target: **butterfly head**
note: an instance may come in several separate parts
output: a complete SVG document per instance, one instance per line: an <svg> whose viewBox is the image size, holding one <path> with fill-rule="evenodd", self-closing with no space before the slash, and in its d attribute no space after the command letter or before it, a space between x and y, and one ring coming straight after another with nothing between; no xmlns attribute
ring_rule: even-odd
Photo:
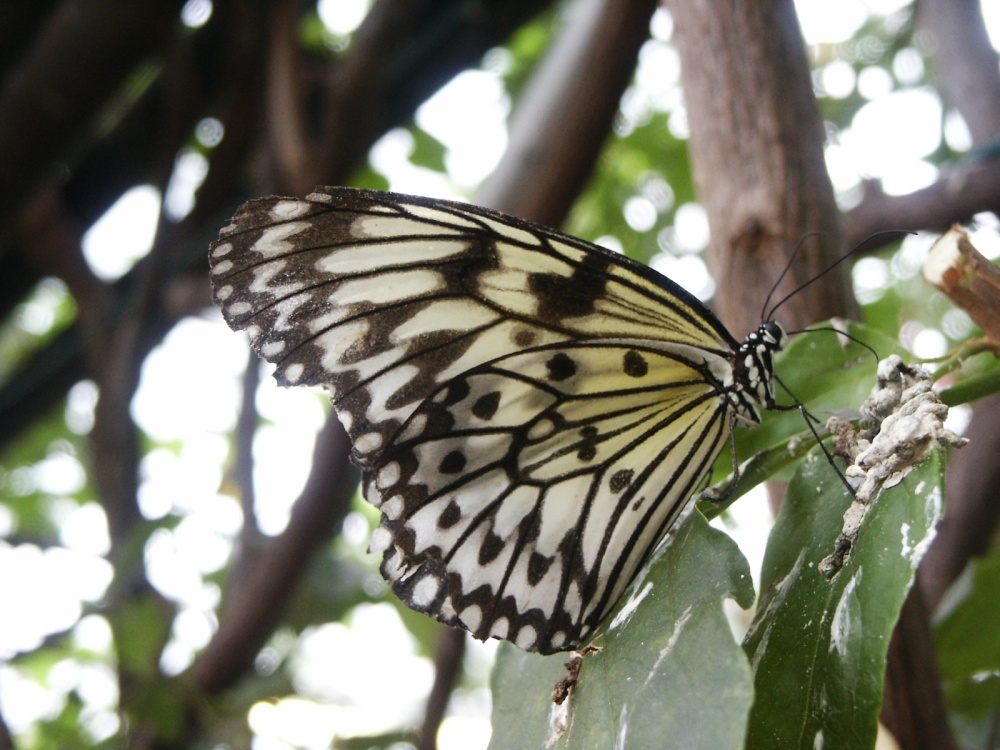
<svg viewBox="0 0 1000 750"><path fill-rule="evenodd" d="M755 331L750 333L739 348L736 358L735 379L741 385L742 401L735 413L737 422L747 425L760 424L760 406L770 409L775 406L774 389L773 360L775 354L783 349L788 343L788 336L780 324L773 320L762 323Z"/></svg>

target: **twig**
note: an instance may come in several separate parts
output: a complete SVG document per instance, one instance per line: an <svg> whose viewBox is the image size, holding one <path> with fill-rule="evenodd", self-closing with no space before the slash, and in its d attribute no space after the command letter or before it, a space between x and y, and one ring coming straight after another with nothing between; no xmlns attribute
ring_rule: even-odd
<svg viewBox="0 0 1000 750"><path fill-rule="evenodd" d="M447 628L442 633L438 645L435 662L435 680L428 698L423 725L420 731L417 750L435 750L437 734L448 704L451 693L461 673L466 640L465 632L459 629Z"/></svg>
<svg viewBox="0 0 1000 750"><path fill-rule="evenodd" d="M981 327L996 347L1000 347L1000 270L978 252L970 240L967 232L956 224L933 245L923 268L923 274L926 280L946 294L956 305L969 314L975 323Z"/></svg>
<svg viewBox="0 0 1000 750"><path fill-rule="evenodd" d="M0 713L0 750L14 750L15 747L12 735L3 717L2 713Z"/></svg>
<svg viewBox="0 0 1000 750"><path fill-rule="evenodd" d="M311 474L302 493L295 503L287 529L272 542L245 579L237 581L227 593L226 606L221 614L219 628L192 668L195 682L203 692L214 694L233 684L252 666L254 658L280 620L305 568L321 545L329 540L346 514L358 483L357 471L349 463L349 441L336 417L332 416L317 437Z"/></svg>

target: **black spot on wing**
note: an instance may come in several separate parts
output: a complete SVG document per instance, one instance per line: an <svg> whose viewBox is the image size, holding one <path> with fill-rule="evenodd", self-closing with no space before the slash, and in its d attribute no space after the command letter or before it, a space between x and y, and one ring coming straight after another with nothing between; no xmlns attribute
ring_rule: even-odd
<svg viewBox="0 0 1000 750"><path fill-rule="evenodd" d="M499 406L501 395L499 391L494 391L478 398L472 408L472 413L478 418L484 420L490 420L495 414Z"/></svg>
<svg viewBox="0 0 1000 750"><path fill-rule="evenodd" d="M479 550L478 561L480 565L486 565L496 559L504 548L504 540L490 529L486 534Z"/></svg>
<svg viewBox="0 0 1000 750"><path fill-rule="evenodd" d="M461 401L469 395L471 389L468 382L464 379L457 379L450 382L447 388L443 403L448 406L453 405Z"/></svg>
<svg viewBox="0 0 1000 750"><path fill-rule="evenodd" d="M542 580L554 561L555 557L543 555L537 551L533 551L530 556L528 564L527 576L529 584L535 586Z"/></svg>
<svg viewBox="0 0 1000 750"><path fill-rule="evenodd" d="M515 331L511 337L514 344L520 347L529 347L534 344L538 337L537 332L527 328L522 328Z"/></svg>
<svg viewBox="0 0 1000 750"><path fill-rule="evenodd" d="M595 253L586 255L581 265L569 276L547 273L531 273L528 278L528 288L538 299L537 315L542 320L561 320L565 318L581 317L593 313L595 301L604 296L608 277L605 272L610 263L609 259Z"/></svg>
<svg viewBox="0 0 1000 750"><path fill-rule="evenodd" d="M461 520L461 509L455 501L451 500L439 517L436 525L441 529L447 529L452 527Z"/></svg>
<svg viewBox="0 0 1000 750"><path fill-rule="evenodd" d="M560 352L551 357L546 363L549 379L555 381L561 381L573 376L577 370L577 366L573 359L564 353Z"/></svg>
<svg viewBox="0 0 1000 750"><path fill-rule="evenodd" d="M613 494L619 494L626 489L631 482L634 474L633 469L623 469L614 473L609 480L609 488Z"/></svg>
<svg viewBox="0 0 1000 750"><path fill-rule="evenodd" d="M580 434L582 439L578 453L578 458L582 461L590 461L594 459L597 451L596 442L598 431L596 427L591 424L580 429Z"/></svg>
<svg viewBox="0 0 1000 750"><path fill-rule="evenodd" d="M625 374L631 377L637 378L645 376L648 372L648 364L645 358L637 351L630 350L624 354L623 363L623 370Z"/></svg>
<svg viewBox="0 0 1000 750"><path fill-rule="evenodd" d="M465 467L467 460L463 453L458 450L453 450L444 457L438 467L439 471L444 474L456 474L462 471Z"/></svg>

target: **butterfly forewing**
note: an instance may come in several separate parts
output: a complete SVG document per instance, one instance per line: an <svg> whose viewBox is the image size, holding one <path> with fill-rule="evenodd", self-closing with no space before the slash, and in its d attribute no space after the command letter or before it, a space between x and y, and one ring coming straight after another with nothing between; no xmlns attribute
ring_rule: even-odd
<svg viewBox="0 0 1000 750"><path fill-rule="evenodd" d="M499 215L480 209L368 191L328 187L305 200L263 199L246 204L210 251L215 294L231 327L248 330L259 354L278 365L276 376L285 384L324 384L361 455L378 450L422 399L448 379L482 363L528 347L581 338L669 336L690 345L726 352L728 336L696 314L695 302L677 289L664 290L642 275L647 269L603 249L528 225L505 223Z"/></svg>
<svg viewBox="0 0 1000 750"><path fill-rule="evenodd" d="M383 572L407 604L478 634L510 638L527 649L552 651L580 643L609 611L652 546L660 539L704 476L728 435L734 410L751 423L755 415L734 398L735 341L694 297L641 264L563 234L465 204L344 188L320 188L304 200L269 198L246 203L210 250L214 294L232 328L248 330L259 354L278 365L276 375L283 384L321 384L329 391L364 471L364 495L384 512L372 546L384 550Z"/></svg>

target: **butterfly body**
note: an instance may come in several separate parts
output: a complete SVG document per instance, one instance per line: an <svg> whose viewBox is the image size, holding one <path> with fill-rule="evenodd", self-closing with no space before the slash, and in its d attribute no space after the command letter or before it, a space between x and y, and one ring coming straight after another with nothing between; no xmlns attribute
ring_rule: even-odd
<svg viewBox="0 0 1000 750"><path fill-rule="evenodd" d="M304 200L272 198L246 203L210 250L214 293L233 329L248 329L257 352L277 365L279 383L324 385L354 444L354 458L364 471L363 494L384 514L370 547L383 554L382 572L406 604L481 637L499 637L542 653L574 648L591 635L705 478L734 425L753 426L774 403L772 356L786 340L779 325L765 322L740 345L697 299L651 269L583 241L497 213L463 204L345 188L319 188Z"/></svg>

